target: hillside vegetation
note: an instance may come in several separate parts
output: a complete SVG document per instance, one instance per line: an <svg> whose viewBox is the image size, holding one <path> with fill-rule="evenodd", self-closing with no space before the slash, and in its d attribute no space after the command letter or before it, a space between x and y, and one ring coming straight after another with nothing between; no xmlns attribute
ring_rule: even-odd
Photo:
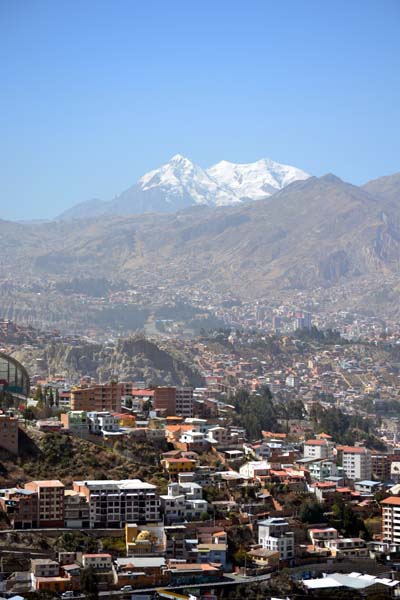
<svg viewBox="0 0 400 600"><path fill-rule="evenodd" d="M145 478L149 481L163 477L159 465L159 453L165 446L157 447L153 444L145 442L132 443L124 450L117 441L112 448L102 447L100 440L98 445L91 442L79 439L63 433L42 433L30 427L26 430L19 429L20 455L17 459L4 450L0 450L0 485L5 487L19 485L34 479L61 479L64 483L69 484L74 480L87 479L108 479Z"/></svg>

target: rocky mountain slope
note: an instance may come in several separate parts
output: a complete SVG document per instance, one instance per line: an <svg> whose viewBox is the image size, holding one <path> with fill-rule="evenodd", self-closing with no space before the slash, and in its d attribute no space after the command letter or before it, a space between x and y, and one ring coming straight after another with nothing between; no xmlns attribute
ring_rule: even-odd
<svg viewBox="0 0 400 600"><path fill-rule="evenodd" d="M87 218L103 215L128 215L152 212L172 212L196 205L217 206L228 206L251 200L266 198L295 180L310 177L304 171L266 159L248 164L236 164L223 161L206 170L181 155L177 154L159 168L151 171L142 176L137 183L126 190L109 202L94 200L81 203L64 212L59 218L64 219Z"/></svg>
<svg viewBox="0 0 400 600"><path fill-rule="evenodd" d="M370 193L381 197L389 201L394 202L398 202L400 198L400 173L395 173L395 174L378 178L369 182L363 186L363 189Z"/></svg>
<svg viewBox="0 0 400 600"><path fill-rule="evenodd" d="M333 174L292 183L267 199L226 207L196 207L176 213L150 214L122 218L112 217L84 221L47 223L26 225L0 222L1 276L23 281L25 287L30 280L58 280L96 276L135 282L146 277L163 285L204 285L222 291L232 291L241 298L252 298L281 290L311 289L349 283L354 285L365 277L382 284L387 277L398 277L400 262L400 203L395 191L389 197L343 182Z"/></svg>
<svg viewBox="0 0 400 600"><path fill-rule="evenodd" d="M88 375L99 381L108 381L114 377L122 381L144 381L156 385L187 385L200 386L204 383L200 374L182 359L176 351L169 349L164 349L141 336L137 336L130 339L119 340L115 347L105 346L98 344L84 344L80 346L72 346L53 343L42 349L29 348L17 351L14 356L26 365L30 373L35 374L38 364L42 372L59 373L74 381L78 381L80 377Z"/></svg>

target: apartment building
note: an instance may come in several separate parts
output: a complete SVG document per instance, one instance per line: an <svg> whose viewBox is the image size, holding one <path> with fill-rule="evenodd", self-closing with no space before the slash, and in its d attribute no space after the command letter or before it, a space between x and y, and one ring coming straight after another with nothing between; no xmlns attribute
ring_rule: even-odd
<svg viewBox="0 0 400 600"><path fill-rule="evenodd" d="M18 418L4 415L0 415L0 447L15 455L18 455Z"/></svg>
<svg viewBox="0 0 400 600"><path fill-rule="evenodd" d="M73 489L84 494L88 500L89 506L89 522L91 528L124 527L127 522L141 523L150 521L155 522L159 520L160 512L160 500L155 486L137 479L130 480L118 480L80 481L73 482Z"/></svg>
<svg viewBox="0 0 400 600"><path fill-rule="evenodd" d="M102 412L106 411L111 412L120 412L121 408L121 399L126 387L121 383L111 382L107 384L100 384L89 386L76 387L71 390L71 411L84 411L89 412L91 411Z"/></svg>
<svg viewBox="0 0 400 600"><path fill-rule="evenodd" d="M279 552L281 560L289 560L294 558L294 532L289 531L289 524L284 518L272 517L258 523L258 543L264 548L275 552Z"/></svg>
<svg viewBox="0 0 400 600"><path fill-rule="evenodd" d="M37 527L64 527L64 486L62 482L58 480L45 480L43 481L34 481L26 483L24 487L27 490L31 490L37 494Z"/></svg>
<svg viewBox="0 0 400 600"><path fill-rule="evenodd" d="M371 480L372 472L372 468L371 453L369 449L363 447L339 446L338 451L341 457L345 475L350 479L355 480Z"/></svg>
<svg viewBox="0 0 400 600"><path fill-rule="evenodd" d="M64 511L65 527L72 528L89 528L89 505L87 497L82 493L72 490L65 490L64 495Z"/></svg>
<svg viewBox="0 0 400 600"><path fill-rule="evenodd" d="M182 387L180 388L176 388L176 408L175 413L185 418L189 418L193 417L193 388L189 387Z"/></svg>
<svg viewBox="0 0 400 600"><path fill-rule="evenodd" d="M382 513L382 532L384 541L400 544L400 497L396 496L392 496L381 501Z"/></svg>
<svg viewBox="0 0 400 600"><path fill-rule="evenodd" d="M327 459L333 457L334 449L334 444L330 440L324 439L311 439L304 442L304 458Z"/></svg>
<svg viewBox="0 0 400 600"><path fill-rule="evenodd" d="M322 482L329 478L338 476L339 472L337 465L334 461L330 460L319 459L307 465L312 481L317 481Z"/></svg>
<svg viewBox="0 0 400 600"><path fill-rule="evenodd" d="M158 411L164 416L172 416L176 414L176 387L156 387L154 390L153 402L153 406L154 410Z"/></svg>
<svg viewBox="0 0 400 600"><path fill-rule="evenodd" d="M199 520L203 513L207 512L208 508L208 502L202 498L202 487L198 484L191 481L186 483L172 483L168 485L168 493L160 496L162 510L165 520L168 524L181 522L185 520Z"/></svg>

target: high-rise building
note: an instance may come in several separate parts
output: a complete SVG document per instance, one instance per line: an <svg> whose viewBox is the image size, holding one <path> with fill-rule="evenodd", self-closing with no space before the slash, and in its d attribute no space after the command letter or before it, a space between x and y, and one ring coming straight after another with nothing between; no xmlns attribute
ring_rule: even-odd
<svg viewBox="0 0 400 600"><path fill-rule="evenodd" d="M153 402L153 406L155 410L160 412L164 416L174 416L176 413L176 387L156 387L154 391Z"/></svg>
<svg viewBox="0 0 400 600"><path fill-rule="evenodd" d="M400 545L400 497L396 496L392 496L381 501L382 511L382 526L383 540L393 542Z"/></svg>
<svg viewBox="0 0 400 600"><path fill-rule="evenodd" d="M354 480L370 480L372 475L372 470L371 451L368 449L363 447L343 446L338 446L337 449L339 455L342 459L342 465L345 473L348 478Z"/></svg>
<svg viewBox="0 0 400 600"><path fill-rule="evenodd" d="M179 388L176 388L176 414L185 418L189 418L193 417L193 388L189 387L183 387Z"/></svg>
<svg viewBox="0 0 400 600"><path fill-rule="evenodd" d="M45 480L43 481L33 481L25 484L25 489L36 492L38 498L37 509L38 507L37 520L37 527L64 527L64 486L60 480Z"/></svg>

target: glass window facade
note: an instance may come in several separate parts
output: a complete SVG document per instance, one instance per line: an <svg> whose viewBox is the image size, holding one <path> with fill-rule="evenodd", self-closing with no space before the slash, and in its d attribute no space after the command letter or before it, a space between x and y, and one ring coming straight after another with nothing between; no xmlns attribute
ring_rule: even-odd
<svg viewBox="0 0 400 600"><path fill-rule="evenodd" d="M6 391L12 394L22 395L28 398L30 386L29 377L25 368L17 361L13 358L4 354L0 353L0 391Z"/></svg>

